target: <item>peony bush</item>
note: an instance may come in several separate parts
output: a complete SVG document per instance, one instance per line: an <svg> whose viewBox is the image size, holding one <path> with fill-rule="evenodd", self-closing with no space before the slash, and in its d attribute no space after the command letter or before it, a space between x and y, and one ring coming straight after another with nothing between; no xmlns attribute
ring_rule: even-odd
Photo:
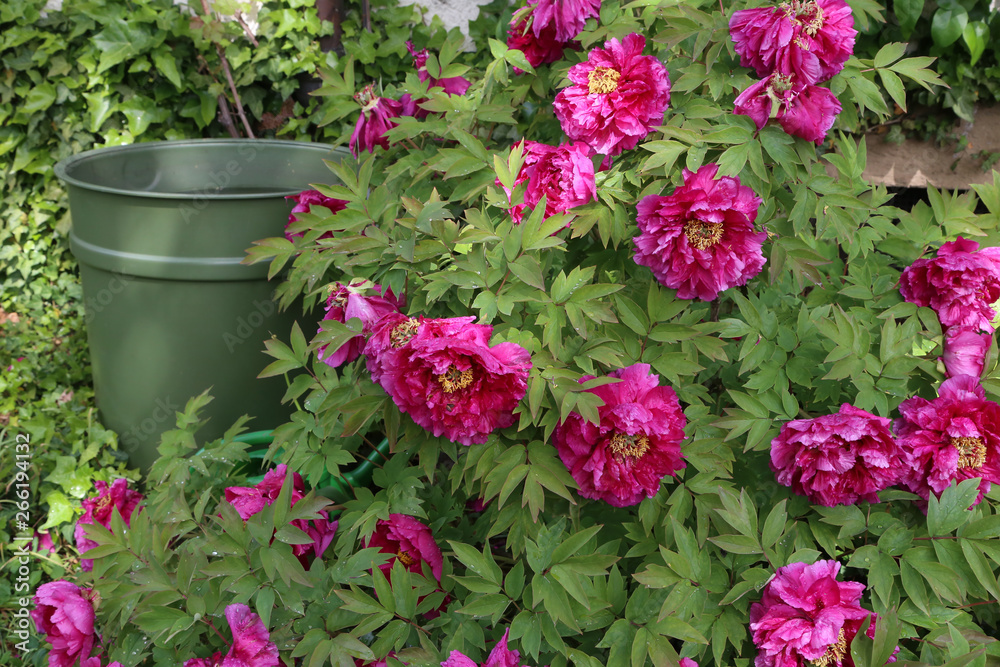
<svg viewBox="0 0 1000 667"><path fill-rule="evenodd" d="M117 502L81 529L93 567L37 601L41 608L65 598L81 623L35 619L53 646L57 667L72 667L71 658L134 664L247 665L629 666L879 667L893 661L983 667L1000 659L1000 524L997 355L993 335L1000 278L1000 179L963 196L929 191L930 203L899 211L886 189L864 182L865 139L850 134L861 111L887 114L886 99L902 104L900 77L933 83L927 59L905 57L905 44L888 44L870 61L851 55L855 33L882 20L875 3L811 0L753 7L710 2L533 0L506 12L475 51L463 54L456 34L400 45L413 61L403 83L360 80L349 59L343 75L327 71L321 94L332 118L356 118L349 159L331 165L331 179L298 196L285 237L260 241L246 261L270 261L283 305L306 304L290 340L267 339L267 376L285 375L294 415L275 432L263 481L248 483L242 420L216 443L197 442L198 410L209 398L193 399L163 441L141 504L125 512ZM376 464L371 485L333 494L328 482L368 459Z"/></svg>

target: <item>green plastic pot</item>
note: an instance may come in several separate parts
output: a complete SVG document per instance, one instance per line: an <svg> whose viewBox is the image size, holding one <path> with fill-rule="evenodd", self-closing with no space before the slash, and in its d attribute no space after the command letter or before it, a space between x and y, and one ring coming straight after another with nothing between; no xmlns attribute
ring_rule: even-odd
<svg viewBox="0 0 1000 667"><path fill-rule="evenodd" d="M80 266L96 398L104 425L117 432L132 465L146 471L156 458L159 434L175 426L175 412L190 398L208 389L215 399L205 411L210 420L200 435L214 440L243 413L256 417L255 425L271 428L287 420L289 408L279 403L286 389L283 378L255 379L270 358L262 353L264 340L274 335L286 340L301 310L277 311L266 264L250 266L240 264L253 241L281 235L294 202L285 198L317 184L335 180L323 160L341 160L348 152L305 142L215 139L150 143L95 149L57 163L55 173L68 186L72 223L70 246Z"/></svg>
<svg viewBox="0 0 1000 667"><path fill-rule="evenodd" d="M381 461L387 460L390 447L387 439L383 439L355 468L338 476L334 476L325 471L316 488L317 493L337 503L343 503L355 498L354 488L369 486L375 466ZM255 473L248 478L248 484L257 485L262 481L264 476L263 464L267 451L273 440L273 433L270 429L241 434L233 439L248 444L253 448L248 452L250 460L244 470Z"/></svg>

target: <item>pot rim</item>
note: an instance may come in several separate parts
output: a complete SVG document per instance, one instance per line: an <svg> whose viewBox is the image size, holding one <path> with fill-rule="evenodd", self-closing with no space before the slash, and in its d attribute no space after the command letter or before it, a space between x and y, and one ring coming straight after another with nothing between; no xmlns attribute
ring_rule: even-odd
<svg viewBox="0 0 1000 667"><path fill-rule="evenodd" d="M162 140L110 146L101 146L81 152L59 161L53 168L57 178L68 185L91 191L144 198L174 200L189 200L197 196L211 195L212 199L232 200L263 199L293 195L303 192L302 188L277 188L268 192L237 193L213 192L210 187L206 187L206 193L195 195L191 193L159 192L127 189L104 185L79 179L70 173L77 167L90 161L119 153L138 153L149 151L182 149L194 147L202 148L214 146L230 147L243 145L261 149L280 148L328 153L331 158L342 158L351 155L344 147L315 142L269 139L227 138L202 139Z"/></svg>

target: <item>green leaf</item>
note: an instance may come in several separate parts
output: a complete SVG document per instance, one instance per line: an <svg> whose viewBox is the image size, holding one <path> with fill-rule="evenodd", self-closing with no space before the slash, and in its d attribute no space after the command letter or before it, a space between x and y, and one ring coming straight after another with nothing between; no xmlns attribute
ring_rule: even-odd
<svg viewBox="0 0 1000 667"><path fill-rule="evenodd" d="M900 26L901 31L904 39L909 39L920 17L924 7L925 0L893 0L893 9Z"/></svg>
<svg viewBox="0 0 1000 667"><path fill-rule="evenodd" d="M726 552L741 554L760 554L764 552L756 538L744 535L719 535L721 536L707 538Z"/></svg>
<svg viewBox="0 0 1000 667"><path fill-rule="evenodd" d="M96 75L112 67L147 50L153 44L153 38L144 28L147 24L139 22L131 23L122 18L116 18L104 24L104 29L92 38L93 43L100 53L100 63Z"/></svg>
<svg viewBox="0 0 1000 667"><path fill-rule="evenodd" d="M46 520L40 527L41 531L67 523L73 520L76 515L76 511L68 498L63 492L57 490L49 492L42 501L49 507L46 514Z"/></svg>
<svg viewBox="0 0 1000 667"><path fill-rule="evenodd" d="M956 3L945 6L940 6L933 16L931 24L931 35L935 45L943 48L951 45L961 37L968 22L967 9Z"/></svg>
<svg viewBox="0 0 1000 667"><path fill-rule="evenodd" d="M487 594L470 596L470 601L457 610L457 613L469 615L476 617L491 617L502 613L510 603L510 599L506 595L497 593L498 594Z"/></svg>
<svg viewBox="0 0 1000 667"><path fill-rule="evenodd" d="M960 539L959 541L964 556L979 583L995 598L1000 599L1000 587L998 584L997 578L983 552L974 542L966 539Z"/></svg>
<svg viewBox="0 0 1000 667"><path fill-rule="evenodd" d="M787 515L785 508L787 500L783 499L772 508L765 521L762 532L762 546L769 547L776 543L784 532Z"/></svg>
<svg viewBox="0 0 1000 667"><path fill-rule="evenodd" d="M874 59L874 67L879 68L883 68L897 61L904 55L906 48L906 43L890 43L885 45L879 50Z"/></svg>
<svg viewBox="0 0 1000 667"><path fill-rule="evenodd" d="M927 523L929 534L933 537L947 535L966 522L971 515L969 509L978 495L979 478L973 478L951 486L945 489L941 496L940 500L933 494L929 497Z"/></svg>
<svg viewBox="0 0 1000 667"><path fill-rule="evenodd" d="M882 96L877 86L855 70L847 78L847 83L853 94L856 102L860 105L877 113L882 114L888 114L888 109ZM845 74L847 70L845 67Z"/></svg>
<svg viewBox="0 0 1000 667"><path fill-rule="evenodd" d="M964 41L970 52L970 65L975 65L983 54L990 40L990 30L988 25L982 21L976 21L966 25L962 34Z"/></svg>
<svg viewBox="0 0 1000 667"><path fill-rule="evenodd" d="M166 45L162 45L152 52L152 60L157 70L175 86L178 91L182 91L185 87L177 67L177 60Z"/></svg>
<svg viewBox="0 0 1000 667"><path fill-rule="evenodd" d="M898 75L887 69L879 69L878 72L883 84L893 101L904 111L906 111L906 97L904 85Z"/></svg>
<svg viewBox="0 0 1000 667"><path fill-rule="evenodd" d="M499 569L495 565L491 567L485 554L470 546L465 544L448 540L448 543L453 549L458 560L470 570L498 587L502 585L502 577L499 573Z"/></svg>

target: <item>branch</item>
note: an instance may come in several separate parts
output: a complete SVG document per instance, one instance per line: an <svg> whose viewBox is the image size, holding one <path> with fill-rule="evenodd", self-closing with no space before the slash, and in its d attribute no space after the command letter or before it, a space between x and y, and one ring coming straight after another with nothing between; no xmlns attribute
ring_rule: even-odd
<svg viewBox="0 0 1000 667"><path fill-rule="evenodd" d="M247 137L252 138L256 138L246 117L242 103L236 88L230 67L221 45L213 40L231 91L233 95L237 111L246 132ZM201 0L202 6L207 20L212 17L212 11L210 5L210 0Z"/></svg>

